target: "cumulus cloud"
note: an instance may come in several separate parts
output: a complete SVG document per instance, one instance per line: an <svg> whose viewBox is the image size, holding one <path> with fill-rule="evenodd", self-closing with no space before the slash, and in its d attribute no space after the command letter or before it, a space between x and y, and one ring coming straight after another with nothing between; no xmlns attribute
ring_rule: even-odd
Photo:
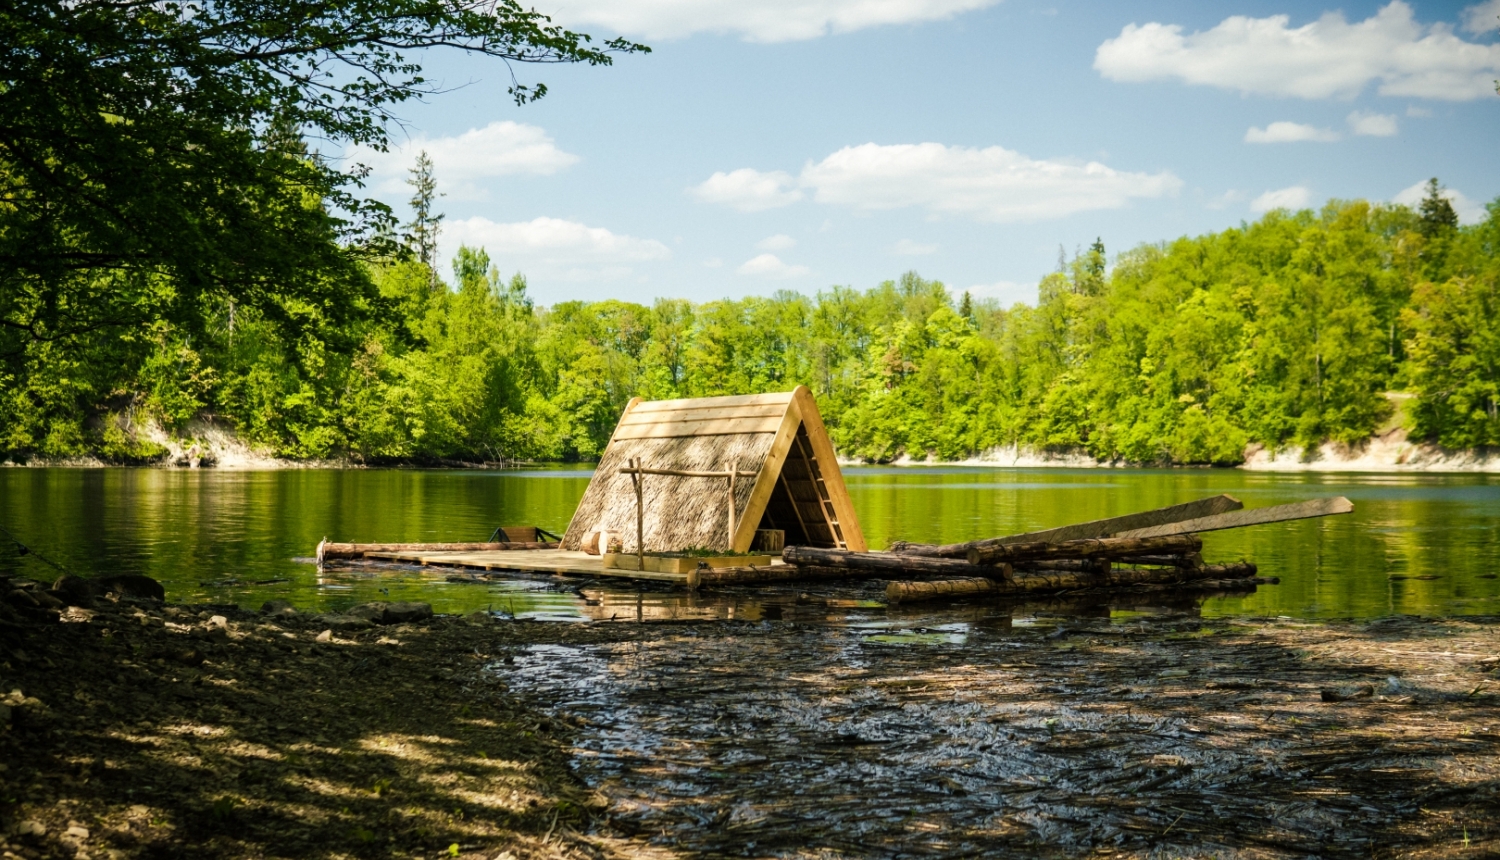
<svg viewBox="0 0 1500 860"><path fill-rule="evenodd" d="M1285 188L1267 191L1251 201L1250 208L1253 212L1262 213L1277 209L1285 209L1296 210L1307 207L1311 199L1311 193L1309 189L1303 186L1293 186Z"/></svg>
<svg viewBox="0 0 1500 860"><path fill-rule="evenodd" d="M689 191L701 201L723 204L745 212L761 211L788 205L802 199L802 192L796 188L796 180L789 174L781 171L761 172L747 167L729 172L717 172L704 182Z"/></svg>
<svg viewBox="0 0 1500 860"><path fill-rule="evenodd" d="M1356 135L1384 137L1394 136L1400 131L1396 115L1382 114L1370 112L1354 111L1348 115L1347 121L1352 132Z"/></svg>
<svg viewBox="0 0 1500 860"><path fill-rule="evenodd" d="M803 276L809 273L809 268L801 265L790 265L779 259L776 255L769 253L763 253L743 263L737 270L737 274L777 279L789 279Z"/></svg>
<svg viewBox="0 0 1500 860"><path fill-rule="evenodd" d="M1182 181L1168 171L1154 174L1118 171L1096 162L1033 159L1002 147L970 148L930 143L883 145L869 143L842 149L803 169L801 181L820 203L844 205L867 212L917 206L933 213L959 215L990 222L1018 222L1061 217L1078 212L1120 208L1133 198L1154 198L1177 193Z"/></svg>
<svg viewBox="0 0 1500 860"><path fill-rule="evenodd" d="M759 0L753 3L740 0L566 0L556 5L556 19L570 26L601 25L622 34L652 40L678 39L698 33L735 34L750 42L781 42L806 40L836 33L844 33L882 25L918 23L948 19L962 13L995 5L1000 0Z"/></svg>
<svg viewBox="0 0 1500 860"><path fill-rule="evenodd" d="M777 234L768 237L757 243L755 247L760 250L771 251L786 250L796 246L797 242L794 238L784 234Z"/></svg>
<svg viewBox="0 0 1500 860"><path fill-rule="evenodd" d="M926 255L934 253L940 248L935 244L921 243L907 239L901 239L894 245L893 252L898 255Z"/></svg>
<svg viewBox="0 0 1500 860"><path fill-rule="evenodd" d="M1307 98L1352 98L1376 80L1382 95L1468 101L1492 95L1495 77L1500 71L1500 46L1464 41L1446 24L1420 25L1408 3L1394 0L1369 18L1351 24L1341 12L1331 12L1302 27L1291 28L1289 15L1255 18L1234 15L1208 31L1186 34L1182 25L1155 23L1126 25L1118 37L1104 41L1097 50L1094 68L1106 78L1124 82L1172 80L1231 89L1250 94Z"/></svg>
<svg viewBox="0 0 1500 860"><path fill-rule="evenodd" d="M930 143L890 145L867 144L843 148L816 163L809 163L795 180L788 173L761 173L748 168L715 175L694 190L698 197L749 211L795 202L805 187L818 202L868 211L921 207L934 214L958 215L989 222L1014 222L1058 218L1078 212L1120 208L1133 198L1155 198L1177 193L1182 181L1168 171L1151 174L1115 170L1100 163L1034 159L998 146L981 149Z"/></svg>
<svg viewBox="0 0 1500 860"><path fill-rule="evenodd" d="M1449 201L1462 223L1469 224L1477 223L1486 217L1486 211L1483 205L1454 189L1447 188L1440 190L1440 195ZM1416 208L1427 194L1427 180L1422 180L1403 190L1392 198L1392 202Z"/></svg>
<svg viewBox="0 0 1500 860"><path fill-rule="evenodd" d="M1244 140L1248 143L1277 143L1310 141L1317 142L1332 142L1340 139L1340 135L1332 130L1318 128L1311 125L1296 123L1288 121L1276 121L1263 128L1251 127L1246 133Z"/></svg>
<svg viewBox="0 0 1500 860"><path fill-rule="evenodd" d="M635 264L663 261L671 257L670 249L660 241L634 237L568 220L546 217L521 222L497 223L481 216L467 219L444 221L442 234L444 245L455 248L460 244L483 248L502 270L519 270L565 280L616 279L633 273Z"/></svg>
<svg viewBox="0 0 1500 860"><path fill-rule="evenodd" d="M388 192L410 192L406 180L419 152L426 151L432 160L440 192L453 199L483 200L488 193L481 183L488 179L518 174L551 175L579 161L579 157L560 149L544 130L535 126L509 121L496 121L482 128L471 129L457 136L433 137L419 135L393 146L385 153L358 146L349 153L351 160L372 167L373 189Z"/></svg>
<svg viewBox="0 0 1500 860"><path fill-rule="evenodd" d="M1488 1L1468 7L1462 11L1461 16L1464 30L1474 34L1483 34L1500 29L1500 0L1486 0Z"/></svg>

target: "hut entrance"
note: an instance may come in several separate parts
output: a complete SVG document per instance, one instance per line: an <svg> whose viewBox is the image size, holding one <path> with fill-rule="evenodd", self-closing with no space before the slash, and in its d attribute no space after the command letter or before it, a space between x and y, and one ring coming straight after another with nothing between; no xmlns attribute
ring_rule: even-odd
<svg viewBox="0 0 1500 860"><path fill-rule="evenodd" d="M799 427L767 503L759 528L784 530L787 544L849 549L838 515L821 468L804 427Z"/></svg>
<svg viewBox="0 0 1500 860"><path fill-rule="evenodd" d="M784 531L786 544L865 551L866 546L820 415L807 388L784 393L665 401L630 401L563 538L563 549L578 550L587 534L599 531L621 536L628 552L671 552L702 549L748 552L761 528ZM731 471L737 476L730 486L721 478Z"/></svg>

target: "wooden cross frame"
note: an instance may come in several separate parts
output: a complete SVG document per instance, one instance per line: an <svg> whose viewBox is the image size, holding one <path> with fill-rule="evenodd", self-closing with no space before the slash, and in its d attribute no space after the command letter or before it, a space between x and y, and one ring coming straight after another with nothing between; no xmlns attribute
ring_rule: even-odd
<svg viewBox="0 0 1500 860"><path fill-rule="evenodd" d="M699 478L727 478L728 550L733 553L736 528L736 519L734 494L736 477L754 477L758 472L737 470L717 471L707 471L643 468L637 458L629 458L627 466L619 469L617 474L627 474L631 476L637 503L637 554L644 571L643 508L643 476L647 474Z"/></svg>

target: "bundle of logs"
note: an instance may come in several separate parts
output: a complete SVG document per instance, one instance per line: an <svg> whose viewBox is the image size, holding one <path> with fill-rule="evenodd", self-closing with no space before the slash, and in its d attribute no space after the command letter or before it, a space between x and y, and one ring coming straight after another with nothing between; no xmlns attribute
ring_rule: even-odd
<svg viewBox="0 0 1500 860"><path fill-rule="evenodd" d="M947 545L896 543L889 552L861 552L797 546L785 549L783 559L791 570L766 569L766 576L789 579L888 578L887 599L893 603L957 597L1017 595L1130 588L1224 591L1254 590L1258 584L1279 584L1278 578L1259 577L1253 563L1206 564L1201 556L1202 542L1199 532L1351 512L1354 506L1342 497L1243 511L1241 502L1226 495L1161 509L1030 533ZM703 572L700 584L711 584L712 572Z"/></svg>

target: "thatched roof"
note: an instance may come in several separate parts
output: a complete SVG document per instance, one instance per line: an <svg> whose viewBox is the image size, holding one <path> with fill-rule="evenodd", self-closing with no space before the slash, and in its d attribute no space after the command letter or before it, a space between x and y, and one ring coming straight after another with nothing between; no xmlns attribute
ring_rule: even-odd
<svg viewBox="0 0 1500 860"><path fill-rule="evenodd" d="M786 544L844 548L863 552L867 547L849 499L827 433L809 389L801 387L786 393L659 401L630 401L563 538L563 549L577 550L587 533L602 530L621 535L627 553L636 549L636 498L631 476L618 471L635 458L643 468L685 471L742 471L754 475L735 479L736 527L732 546L728 535L727 479L657 475L643 476L644 540L646 551L669 551L693 548L749 550L757 528L774 528L786 531Z"/></svg>

